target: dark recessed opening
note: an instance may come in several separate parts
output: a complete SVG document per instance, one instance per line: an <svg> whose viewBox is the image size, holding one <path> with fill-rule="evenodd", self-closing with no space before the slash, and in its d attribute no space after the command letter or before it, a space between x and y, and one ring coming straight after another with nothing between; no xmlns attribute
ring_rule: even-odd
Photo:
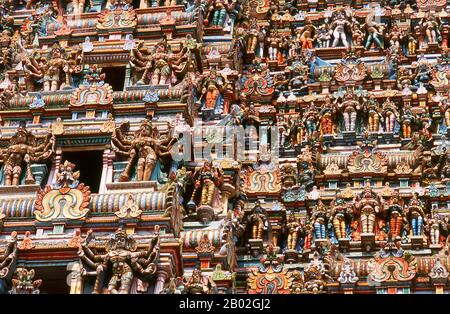
<svg viewBox="0 0 450 314"><path fill-rule="evenodd" d="M63 152L62 161L68 160L76 165L75 170L80 171L80 175L79 182L89 186L92 193L98 193L102 174L103 164L103 151L94 150L96 151L85 151Z"/></svg>
<svg viewBox="0 0 450 314"><path fill-rule="evenodd" d="M115 91L122 91L124 87L126 68L124 67L107 67L102 69L103 73L105 73L105 82L111 85L112 89Z"/></svg>
<svg viewBox="0 0 450 314"><path fill-rule="evenodd" d="M67 278L70 273L65 267L61 266L53 266L51 267L34 267L35 273L34 280L42 279L42 283L39 289L41 294L70 294L70 287L68 284Z"/></svg>

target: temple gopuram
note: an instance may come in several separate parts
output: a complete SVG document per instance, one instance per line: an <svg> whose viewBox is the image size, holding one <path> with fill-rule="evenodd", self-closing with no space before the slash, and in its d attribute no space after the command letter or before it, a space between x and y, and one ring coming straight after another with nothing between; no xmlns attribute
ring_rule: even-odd
<svg viewBox="0 0 450 314"><path fill-rule="evenodd" d="M441 0L0 0L0 294L450 294L450 57L449 42L450 2Z"/></svg>

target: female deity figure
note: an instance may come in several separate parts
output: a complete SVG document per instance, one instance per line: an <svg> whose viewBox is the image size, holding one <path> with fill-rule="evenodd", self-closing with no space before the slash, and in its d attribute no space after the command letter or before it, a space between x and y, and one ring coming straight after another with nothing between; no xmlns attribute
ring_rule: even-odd
<svg viewBox="0 0 450 314"><path fill-rule="evenodd" d="M330 27L332 30L333 40L332 47L338 47L340 42L341 42L343 47L348 48L349 46L347 38L347 31L352 29L351 28L351 24L346 17L344 11L337 11L332 20Z"/></svg>
<svg viewBox="0 0 450 314"><path fill-rule="evenodd" d="M95 254L89 247L89 243L93 237L91 235L93 230L89 230L86 237L82 242L79 249L78 254L84 266L84 267L96 270L89 273L84 268L82 272L86 275L92 274L96 275L96 279L93 293L100 294L100 274L107 271L111 271L111 276L108 282L107 289L107 293L116 294L129 294L134 276L142 280L147 281L153 277L156 272L159 259L160 244L159 231L159 226L155 226L156 234L150 242L147 250L137 251L137 242L123 230L119 228L105 246L106 254Z"/></svg>
<svg viewBox="0 0 450 314"><path fill-rule="evenodd" d="M330 206L331 212L331 220L337 240L343 239L347 238L347 233L348 225L351 221L353 216L353 203L345 203L339 192L335 199L331 202Z"/></svg>
<svg viewBox="0 0 450 314"><path fill-rule="evenodd" d="M393 240L397 237L401 236L402 226L407 225L407 221L404 212L403 207L400 201L399 194L395 195L392 195L384 205L384 208L389 226L390 234Z"/></svg>
<svg viewBox="0 0 450 314"><path fill-rule="evenodd" d="M190 201L188 203L188 208L194 208L197 206L207 206L215 208L221 206L219 195L220 191L219 188L223 182L223 173L221 169L215 166L209 161L205 161L202 167L196 170L193 175L194 182L194 189L191 195Z"/></svg>
<svg viewBox="0 0 450 314"><path fill-rule="evenodd" d="M298 240L299 233L301 228L301 224L299 222L295 217L294 213L292 211L288 217L288 219L286 224L287 234L288 232L287 243L287 249L290 250L296 250L296 248Z"/></svg>
<svg viewBox="0 0 450 314"><path fill-rule="evenodd" d="M372 234L376 233L375 223L376 223L377 216L380 212L381 203L378 195L374 192L370 186L370 183L366 183L363 192L356 197L355 202L355 208L357 212L360 216L361 229L361 233Z"/></svg>
<svg viewBox="0 0 450 314"><path fill-rule="evenodd" d="M411 228L411 232L412 236L422 236L423 234L424 217L425 217L424 209L424 205L421 200L418 199L417 193L413 193L413 195L406 208L407 216L409 219Z"/></svg>
<svg viewBox="0 0 450 314"><path fill-rule="evenodd" d="M394 133L398 131L399 126L398 122L400 117L396 105L388 96L382 106L382 120L384 123L384 128L385 132Z"/></svg>
<svg viewBox="0 0 450 314"><path fill-rule="evenodd" d="M19 185L24 162L25 164L26 173L25 176L25 184L33 184L36 182L31 170L31 165L35 163L41 163L50 159L53 155L55 151L55 137L49 130L42 143L38 144L36 139L32 133L27 130L24 122L21 122L15 135L11 139L8 147L0 149L0 153L3 161L4 167L3 173L4 179L4 185L8 186L13 185Z"/></svg>
<svg viewBox="0 0 450 314"><path fill-rule="evenodd" d="M310 219L312 223L314 229L314 233L315 239L324 239L328 236L326 230L328 226L328 222L330 217L329 213L326 207L320 199L319 198L317 205L314 206L312 210Z"/></svg>
<svg viewBox="0 0 450 314"><path fill-rule="evenodd" d="M131 139L123 135L129 131L129 122L124 122L118 127L116 127L111 139L114 146L114 150L120 155L128 157L126 166L120 176L120 181L125 182L130 180L132 169L136 164L136 181L147 181L152 179L152 173L160 159L170 157L170 149L175 140L171 135L161 139L158 131L156 127L152 127L151 120L143 120L139 128ZM153 178L158 177L161 173L157 173Z"/></svg>

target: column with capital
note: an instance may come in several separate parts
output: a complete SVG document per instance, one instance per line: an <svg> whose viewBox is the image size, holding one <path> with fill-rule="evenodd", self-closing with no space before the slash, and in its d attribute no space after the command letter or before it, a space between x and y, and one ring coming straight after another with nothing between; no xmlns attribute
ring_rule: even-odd
<svg viewBox="0 0 450 314"><path fill-rule="evenodd" d="M164 287L165 281L166 281L168 277L168 273L166 271L162 270L158 271L157 270L157 275L155 288L154 289L154 294L160 294Z"/></svg>

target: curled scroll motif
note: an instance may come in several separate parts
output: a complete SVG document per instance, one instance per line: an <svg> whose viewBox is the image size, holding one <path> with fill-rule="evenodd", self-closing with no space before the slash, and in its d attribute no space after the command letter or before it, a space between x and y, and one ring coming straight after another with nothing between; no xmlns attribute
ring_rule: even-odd
<svg viewBox="0 0 450 314"><path fill-rule="evenodd" d="M135 10L131 7L127 6L117 6L115 9L111 10L108 9L100 13L96 28L100 29L104 29L125 28L131 28L137 26L137 18Z"/></svg>
<svg viewBox="0 0 450 314"><path fill-rule="evenodd" d="M366 151L367 152L361 153L355 152L348 157L347 164L348 171L351 173L387 173L387 160L383 153L379 151L374 152L370 152Z"/></svg>
<svg viewBox="0 0 450 314"><path fill-rule="evenodd" d="M413 279L417 273L416 264L414 257L408 259L404 257L389 256L384 258L377 256L369 261L368 265L369 275L370 279L376 282L401 281L408 281Z"/></svg>
<svg viewBox="0 0 450 314"><path fill-rule="evenodd" d="M84 85L75 90L72 95L70 101L70 106L80 107L88 105L108 105L113 103L113 91L111 86L106 83L101 84L97 84L89 86Z"/></svg>
<svg viewBox="0 0 450 314"><path fill-rule="evenodd" d="M278 193L281 189L281 175L279 170L273 171L268 171L262 170L256 171L250 168L243 171L242 179L244 180L244 188L246 192L253 193L259 193L263 192L270 193Z"/></svg>

